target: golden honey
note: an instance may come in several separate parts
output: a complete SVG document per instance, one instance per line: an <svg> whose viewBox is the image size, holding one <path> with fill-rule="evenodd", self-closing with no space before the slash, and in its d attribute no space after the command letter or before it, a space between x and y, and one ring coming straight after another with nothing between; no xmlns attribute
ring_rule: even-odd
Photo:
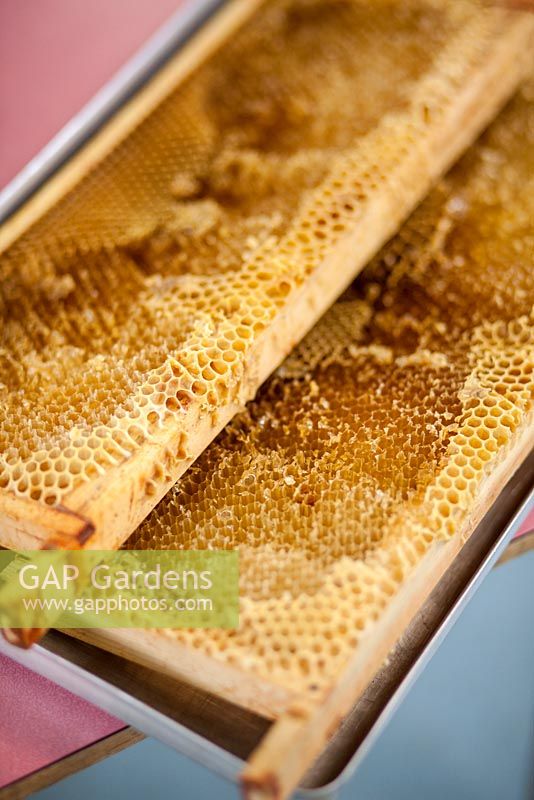
<svg viewBox="0 0 534 800"><path fill-rule="evenodd" d="M108 156L0 256L0 488L14 495L52 505L69 505L72 491L96 480L127 461L196 402L205 415L250 396L246 359L262 334L364 214L368 201L387 187L399 164L416 152L431 124L439 126L443 111L472 69L492 51L496 27L494 14L467 0L453 3L430 0L370 3L359 0L277 0L267 3L238 34L155 109ZM181 444L141 477L145 496L160 493L197 453L189 452L187 423ZM429 432L423 447L441 451ZM342 379L339 365L332 367L331 383ZM363 228L384 222L362 219ZM420 366L423 385L430 377Z"/></svg>
<svg viewBox="0 0 534 800"><path fill-rule="evenodd" d="M328 687L434 543L464 532L484 486L528 426L532 431L534 348L534 110L531 85L524 88L482 138L438 186L268 382L243 413L236 417L127 542L129 548L239 548L241 577L241 617L238 631L164 631L160 636L186 643L213 657L297 692Z"/></svg>

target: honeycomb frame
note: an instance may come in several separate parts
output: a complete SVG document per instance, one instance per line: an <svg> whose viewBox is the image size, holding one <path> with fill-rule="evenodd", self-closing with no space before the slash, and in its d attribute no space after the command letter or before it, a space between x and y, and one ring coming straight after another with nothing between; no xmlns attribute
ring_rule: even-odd
<svg viewBox="0 0 534 800"><path fill-rule="evenodd" d="M240 350L232 350L232 379L210 403L195 396L195 370L188 372L186 362L169 358L146 378L158 397L144 406L141 416L150 421L150 430L138 435L136 418L118 424L128 442L119 458L116 454L94 478L80 481L70 490L49 495L50 505L25 493L30 489L0 489L1 545L9 547L115 547L121 544L291 350L403 220L438 177L470 143L511 94L524 71L532 21L514 13L495 9L477 12L449 38L440 54L411 88L408 107L383 116L352 150L346 151L300 209L294 228L325 215L330 225L314 243L313 259L309 254L309 235L296 244L292 235L283 236L275 248L255 253L255 274L261 272L261 263L285 264L281 273L274 272L274 289L285 291L268 303L267 320ZM62 203L72 201L96 169L154 113L168 96L201 69L260 6L261 2L234 0L178 55L0 231L0 260L15 249ZM311 260L300 283L280 278ZM19 454L14 454L14 468L4 453L1 460L5 475L17 474ZM323 199L338 194L332 209ZM47 477L48 456L39 462ZM66 283L50 291L70 290ZM379 166L373 158L375 152L382 154ZM340 196L345 210L338 210Z"/></svg>
<svg viewBox="0 0 534 800"><path fill-rule="evenodd" d="M247 797L286 797L370 680L501 491L534 448L534 274L532 270L532 148L534 83L532 79L481 139L435 189L341 299L314 328L259 393L247 411L234 421L130 539L127 547L195 547L195 536L207 546L241 548L243 605L239 632L128 631L77 631L76 636L168 674L180 677L276 720L243 772ZM422 460L430 475L412 471L412 492L398 495L381 522L380 515L365 516L364 551L353 551L343 531L359 507L384 505L393 472L385 472L386 485L371 483L371 493L345 501L351 482L373 474L374 464L369 456L343 480L339 476L347 460L363 461L366 438L340 440L335 414L353 415L349 401L354 382L364 409L375 402L378 428L387 409L398 409L399 440L388 418L384 436L393 441L388 465L402 473L410 460L391 456L418 446L413 432L432 437L438 451ZM320 535L323 556L340 544L318 588L306 584L305 559L300 560L288 586L261 588L266 575L291 569L292 557ZM249 474L256 475L252 492L280 510L278 536L268 540L275 516L264 520L261 508L224 528L219 512L237 519L242 495ZM323 473L332 447L338 489L323 487L324 495L336 496L342 515L321 514L321 484L313 473L316 461ZM390 403L387 384L396 370L414 390L414 406L407 405L400 378ZM324 663L311 670L304 662L318 636ZM291 527L290 503L300 506L299 527L284 537L283 519ZM424 393L441 409L435 418L424 415ZM436 388L455 373L450 396ZM321 429L328 440L313 439L306 454L302 436L318 437ZM229 468L239 489L223 487ZM284 385L297 394L288 412ZM320 572L322 561L311 553L311 572ZM295 450L303 454L303 468L295 467ZM278 561L269 554L273 541L279 547ZM332 397L338 394L344 402L332 411ZM324 409L310 434L317 407ZM359 611L368 619L359 633ZM420 383L420 376L431 374L433 381ZM334 369L342 371L334 386ZM378 384L377 400L369 396ZM318 528L307 524L312 515ZM358 433L358 417L351 436Z"/></svg>

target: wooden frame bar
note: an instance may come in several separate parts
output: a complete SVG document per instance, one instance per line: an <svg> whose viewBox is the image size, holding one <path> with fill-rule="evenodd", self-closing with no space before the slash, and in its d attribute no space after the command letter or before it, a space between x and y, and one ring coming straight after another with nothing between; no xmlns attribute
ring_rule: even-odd
<svg viewBox="0 0 534 800"><path fill-rule="evenodd" d="M454 561L480 521L492 506L502 487L513 475L534 447L534 419L531 418L516 437L505 458L486 480L480 491L477 503L464 528L449 541L436 543L427 554L411 578L392 603L379 623L373 627L365 643L361 644L351 661L339 676L331 691L312 704L307 700L304 704L297 698L274 724L250 758L242 776L244 793L247 800L278 800L289 796L310 764L317 758L329 739L351 707L366 688L388 654L420 609L439 580Z"/></svg>

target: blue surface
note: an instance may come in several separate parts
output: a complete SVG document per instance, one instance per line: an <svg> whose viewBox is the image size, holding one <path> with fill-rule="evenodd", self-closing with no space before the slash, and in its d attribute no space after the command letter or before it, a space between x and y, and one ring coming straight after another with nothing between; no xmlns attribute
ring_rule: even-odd
<svg viewBox="0 0 534 800"><path fill-rule="evenodd" d="M363 764L341 792L341 800L491 800L533 800L534 787L534 551L494 570L476 595ZM237 800L236 788L153 740L146 740L34 796L41 800L92 799L96 797L135 800L139 798L171 798Z"/></svg>

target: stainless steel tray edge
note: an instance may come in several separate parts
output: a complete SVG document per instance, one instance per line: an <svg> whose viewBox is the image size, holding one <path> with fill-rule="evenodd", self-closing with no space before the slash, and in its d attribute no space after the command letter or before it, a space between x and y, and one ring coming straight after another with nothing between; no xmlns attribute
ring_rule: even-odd
<svg viewBox="0 0 534 800"><path fill-rule="evenodd" d="M188 0L147 41L94 96L0 192L0 225L10 216L60 167L91 137L112 114L116 111L176 52L190 39L193 34L226 0Z"/></svg>

